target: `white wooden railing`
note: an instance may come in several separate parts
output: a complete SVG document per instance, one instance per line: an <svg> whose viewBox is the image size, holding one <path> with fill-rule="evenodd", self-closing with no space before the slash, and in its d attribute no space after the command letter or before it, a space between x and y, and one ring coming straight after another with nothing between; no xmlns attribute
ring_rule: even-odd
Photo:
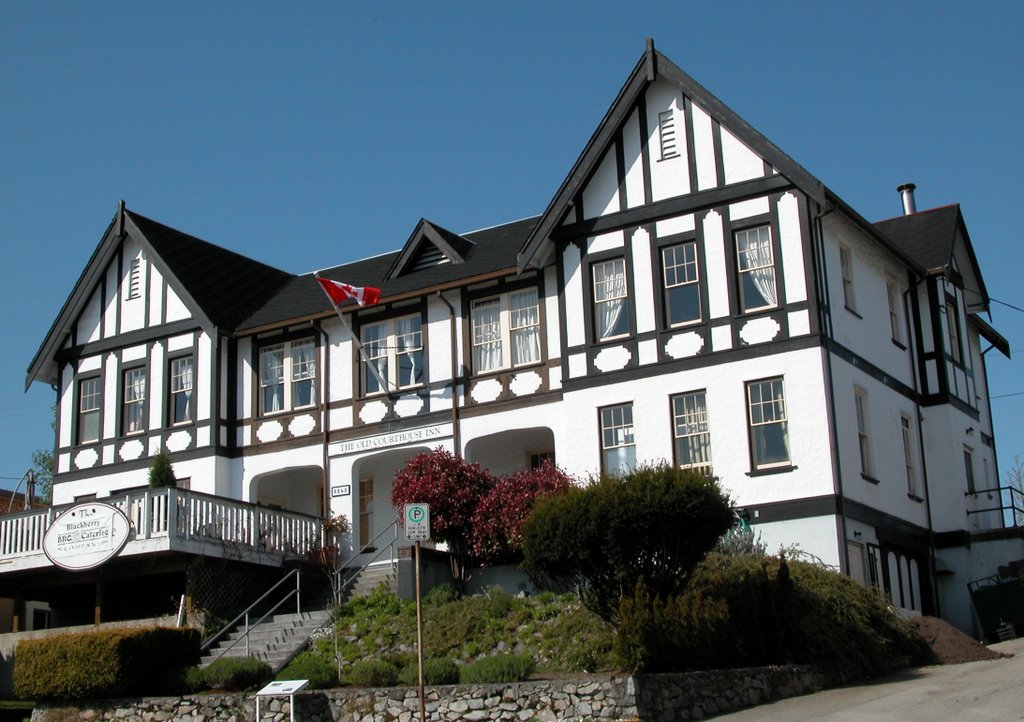
<svg viewBox="0 0 1024 722"><path fill-rule="evenodd" d="M161 488L128 493L96 500L117 507L129 518L133 532L125 551L130 551L132 544L144 540L167 538L169 542L181 539L224 542L257 551L289 555L302 555L312 546L320 546L326 542L320 519L300 513L270 509L253 504L174 488ZM0 517L0 559L6 560L43 553L43 540L46 530L59 515L74 505L28 510Z"/></svg>

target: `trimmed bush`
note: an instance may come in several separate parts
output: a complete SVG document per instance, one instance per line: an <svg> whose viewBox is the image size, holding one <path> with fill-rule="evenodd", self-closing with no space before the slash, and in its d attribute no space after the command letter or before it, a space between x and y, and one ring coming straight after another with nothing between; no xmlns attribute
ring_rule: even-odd
<svg viewBox="0 0 1024 722"><path fill-rule="evenodd" d="M308 679L310 688L317 689L326 689L338 686L337 670L331 661L321 656L315 655L305 651L296 656L289 664L278 673L276 679L282 680Z"/></svg>
<svg viewBox="0 0 1024 722"><path fill-rule="evenodd" d="M211 664L203 670L203 678L208 688L232 691L243 691L264 685L273 678L272 670L267 663L252 657L222 657Z"/></svg>
<svg viewBox="0 0 1024 722"><path fill-rule="evenodd" d="M451 659L425 659L423 664L424 684L428 686L450 685L459 683L459 667ZM411 664L402 668L398 679L401 684L407 686L418 686L418 672L417 663L415 659Z"/></svg>
<svg viewBox="0 0 1024 722"><path fill-rule="evenodd" d="M368 659L359 661L353 664L346 674L348 684L361 687L388 687L395 686L398 681L398 673L395 666L383 660Z"/></svg>
<svg viewBox="0 0 1024 722"><path fill-rule="evenodd" d="M521 654L519 655L498 655L482 658L471 664L462 667L460 671L460 682L464 684L497 683L506 683L524 681L532 674L536 667L536 663L530 655Z"/></svg>
<svg viewBox="0 0 1024 722"><path fill-rule="evenodd" d="M65 635L22 641L15 650L14 693L21 698L68 700L144 694L158 692L167 685L170 671L196 664L199 658L199 634L196 629L150 628L120 629ZM160 655L152 655L152 649L160 649Z"/></svg>

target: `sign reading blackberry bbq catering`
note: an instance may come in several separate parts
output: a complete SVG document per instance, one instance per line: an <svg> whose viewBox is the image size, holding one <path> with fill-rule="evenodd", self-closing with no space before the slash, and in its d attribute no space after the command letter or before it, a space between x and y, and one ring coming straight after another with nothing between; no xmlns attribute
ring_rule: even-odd
<svg viewBox="0 0 1024 722"><path fill-rule="evenodd" d="M43 541L43 549L50 561L64 569L74 571L90 569L99 566L118 554L128 541L130 529L129 519L117 508L101 502L87 502L73 506L56 519L46 532Z"/></svg>

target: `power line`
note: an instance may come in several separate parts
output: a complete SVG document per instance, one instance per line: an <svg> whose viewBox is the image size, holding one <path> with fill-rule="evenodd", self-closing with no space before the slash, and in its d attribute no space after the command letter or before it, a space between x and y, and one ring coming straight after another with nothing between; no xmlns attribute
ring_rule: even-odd
<svg viewBox="0 0 1024 722"><path fill-rule="evenodd" d="M1024 391L1018 392L1003 394L989 396L991 400L1002 398L1011 397L1024 395Z"/></svg>

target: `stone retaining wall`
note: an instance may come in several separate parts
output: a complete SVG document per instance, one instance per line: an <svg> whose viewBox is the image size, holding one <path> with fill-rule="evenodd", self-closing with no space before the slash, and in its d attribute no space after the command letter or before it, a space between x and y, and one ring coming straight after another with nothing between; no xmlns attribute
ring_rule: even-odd
<svg viewBox="0 0 1024 722"><path fill-rule="evenodd" d="M669 722L699 718L821 689L826 678L808 667L787 666L677 674L624 676L592 675L581 679L504 684L441 686L426 689L426 708L430 722L505 720L517 722L548 722L552 720L641 720L645 722ZM209 694L182 698L154 698L98 702L81 708L40 705L33 711L32 722L245 722L255 719L255 703L252 695ZM295 722L417 722L419 718L416 688L344 689L299 692L295 698ZM288 722L291 712L287 698L261 700L261 722Z"/></svg>

